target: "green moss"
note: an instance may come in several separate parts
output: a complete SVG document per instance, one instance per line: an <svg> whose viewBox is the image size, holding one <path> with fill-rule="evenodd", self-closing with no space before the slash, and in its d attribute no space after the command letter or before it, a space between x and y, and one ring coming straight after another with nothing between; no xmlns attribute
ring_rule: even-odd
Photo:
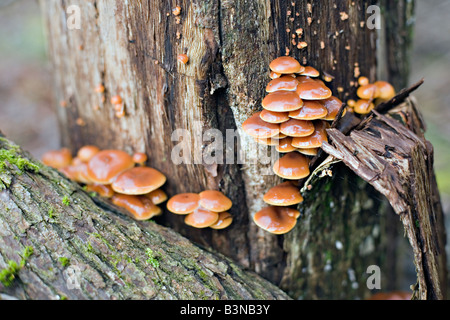
<svg viewBox="0 0 450 320"><path fill-rule="evenodd" d="M59 260L63 267L68 267L66 266L70 265L70 259L69 259L65 257L60 257Z"/></svg>
<svg viewBox="0 0 450 320"><path fill-rule="evenodd" d="M68 196L66 195L65 195L62 200L63 205L68 206L70 205L70 200Z"/></svg>
<svg viewBox="0 0 450 320"><path fill-rule="evenodd" d="M20 263L20 264L12 260L8 260L8 267L0 271L0 281L4 286L8 287L12 285L12 284L19 272L25 265L30 256L32 255L34 251L32 247L27 246L21 256L22 257Z"/></svg>
<svg viewBox="0 0 450 320"><path fill-rule="evenodd" d="M35 173L39 172L39 166L28 159L24 158L19 155L19 146L11 146L10 150L4 148L0 149L0 173L4 172L6 168L6 162L17 167L21 173L26 170L28 171L35 172ZM5 140L4 138L1 139Z"/></svg>
<svg viewBox="0 0 450 320"><path fill-rule="evenodd" d="M146 263L154 267L154 268L158 268L159 266L159 262L157 258L155 258L153 251L149 248L146 249L146 254L148 258L146 259Z"/></svg>

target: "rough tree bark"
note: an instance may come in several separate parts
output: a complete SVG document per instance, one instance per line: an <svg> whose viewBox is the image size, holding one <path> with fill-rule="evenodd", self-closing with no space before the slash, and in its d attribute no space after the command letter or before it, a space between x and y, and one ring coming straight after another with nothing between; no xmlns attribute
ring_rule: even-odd
<svg viewBox="0 0 450 320"><path fill-rule="evenodd" d="M211 140L195 144L193 139L210 129L218 128L225 135L229 129L238 130L245 119L259 108L268 79L268 65L272 58L288 53L301 61L333 76L334 80L329 84L335 95L344 100L354 94L356 81L359 75L364 75L374 82L377 74L377 31L366 27L368 15L365 9L376 1L326 1L320 2L272 0L244 1L204 0L180 1L75 1L70 2L81 9L81 30L69 30L66 25L68 3L61 1L41 1L52 69L55 75L55 94L65 107L58 109L63 145L75 150L85 144L95 144L102 148L119 148L130 152L139 151L147 152L150 157L148 164L164 172L169 179L165 188L169 195L184 192L198 192L205 189L220 189L232 199L234 222L230 228L220 231L193 229L185 226L180 217L168 214L156 221L172 228L197 243L215 249L280 286L295 298L366 298L370 293L365 284L367 266L384 264L387 244L384 237L386 212L385 202L372 187L342 165L336 165L333 178L321 180L306 197L300 208L302 216L297 227L285 236L274 236L259 229L252 221L251 216L263 206L262 195L280 180L273 175L261 175L271 166L259 163L250 138L240 134L237 139L248 163L242 164L198 163L175 165L169 157L179 141L172 141L171 136L175 129L186 129L191 133L192 151L202 150L207 154L214 145ZM118 93L125 102L126 116L118 120L108 99ZM177 53L188 53L191 62L185 65L176 63ZM93 91L100 82L106 87L104 96ZM171 15L171 11L177 4L183 9L180 16ZM303 28L303 37L292 38L298 28ZM296 49L298 41L304 41L309 45L303 49ZM387 269L382 276L394 272Z"/></svg>
<svg viewBox="0 0 450 320"><path fill-rule="evenodd" d="M58 172L41 164L0 134L0 294L19 299L163 299L290 299L280 289L252 272L245 271L230 260L221 255L201 249L174 231L152 222L136 222L121 211L98 198L91 198L79 185L68 180ZM18 264L24 259L23 267L15 270L10 269L10 260ZM31 255L24 257L25 247Z"/></svg>

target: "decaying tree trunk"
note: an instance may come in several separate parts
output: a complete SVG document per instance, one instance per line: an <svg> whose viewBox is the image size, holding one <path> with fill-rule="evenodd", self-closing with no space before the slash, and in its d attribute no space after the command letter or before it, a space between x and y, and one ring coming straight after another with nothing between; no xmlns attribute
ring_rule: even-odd
<svg viewBox="0 0 450 320"><path fill-rule="evenodd" d="M367 28L367 7L377 3L373 1L284 1L268 0L248 1L190 0L176 1L70 1L80 8L81 30L67 29L67 3L62 1L41 1L52 69L55 75L55 94L64 107L58 108L63 144L74 151L84 144L94 144L102 148L118 148L129 152L140 151L149 154L148 164L165 173L169 180L164 187L169 195L184 192L197 192L207 189L219 189L232 199L234 221L230 228L223 230L198 230L185 226L181 217L167 213L155 221L172 228L198 244L221 252L243 267L251 269L282 288L294 298L365 298L371 293L366 286L367 266L384 264L386 252L385 227L386 209L384 201L374 189L341 163L333 167L333 177L322 179L307 193L301 206L302 216L294 230L285 236L275 236L259 229L252 221L252 215L264 206L262 195L281 180L275 176L261 174L270 170L270 164L262 164L251 139L244 134L237 135L237 140L247 162L243 164L195 162L195 152L211 153L214 146L213 140L197 142L208 129L220 129L224 138L229 130L239 130L243 121L259 109L268 80L269 62L275 57L288 54L334 77L330 85L335 95L344 100L354 94L357 77L364 75L374 82L377 74L377 30ZM181 142L171 137L178 128L190 133L187 145L191 145L191 163L177 165L171 159L172 150ZM126 116L118 119L109 99L118 93L124 101ZM187 65L177 63L176 56L186 52L190 59ZM101 83L106 89L104 94L95 93L94 88ZM175 16L170 13L177 4L181 7L181 15ZM306 48L298 49L297 44L302 41L308 43ZM395 271L384 269L383 277ZM300 37L295 31L300 28L304 31Z"/></svg>
<svg viewBox="0 0 450 320"><path fill-rule="evenodd" d="M0 134L0 293L20 299L222 299L290 299L287 295L275 286L252 272L245 271L225 257L199 248L175 232L152 222L136 222L121 211L100 199L93 199L75 183L69 181L58 172L39 163ZM10 270L10 260L18 264L24 259L23 267L18 270ZM23 257L27 247L29 257Z"/></svg>
<svg viewBox="0 0 450 320"><path fill-rule="evenodd" d="M414 253L414 261L418 275L417 294L419 299L443 299L446 295L446 284L447 280L445 246L445 232L443 221L443 214L433 168L433 149L431 145L424 137L423 132L425 128L420 114L412 100L408 100L391 111L391 117L380 114L376 111L347 136L335 128L328 131L332 143L324 143L323 150L336 159L340 159L357 174L372 185L382 194L386 196L394 210L399 216ZM387 105L379 105L380 110L384 110Z"/></svg>

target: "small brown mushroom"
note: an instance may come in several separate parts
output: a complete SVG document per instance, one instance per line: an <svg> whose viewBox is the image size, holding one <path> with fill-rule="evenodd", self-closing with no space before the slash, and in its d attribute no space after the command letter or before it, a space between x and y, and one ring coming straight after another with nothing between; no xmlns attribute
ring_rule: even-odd
<svg viewBox="0 0 450 320"><path fill-rule="evenodd" d="M301 76L318 77L320 74L320 72L316 69L310 66L305 66L305 70L299 74L303 75Z"/></svg>
<svg viewBox="0 0 450 320"><path fill-rule="evenodd" d="M297 78L300 84L297 87L296 92L302 100L321 100L326 99L332 96L332 91L320 81L307 77L302 77Z"/></svg>
<svg viewBox="0 0 450 320"><path fill-rule="evenodd" d="M359 114L367 114L371 112L371 110L373 110L375 106L372 100L364 99L359 99L355 104L354 109L353 107L354 112L358 113Z"/></svg>
<svg viewBox="0 0 450 320"><path fill-rule="evenodd" d="M167 194L161 189L159 188L147 194L142 195L148 198L156 205L158 205L162 203L168 199L168 198Z"/></svg>
<svg viewBox="0 0 450 320"><path fill-rule="evenodd" d="M189 60L189 57L185 54L179 54L177 57L177 59L180 63L185 64L187 64Z"/></svg>
<svg viewBox="0 0 450 320"><path fill-rule="evenodd" d="M174 196L169 199L167 203L167 209L171 212L175 214L185 215L190 213L199 207L200 197L197 193L182 193Z"/></svg>
<svg viewBox="0 0 450 320"><path fill-rule="evenodd" d="M213 224L209 226L210 228L218 230L220 229L224 229L226 228L232 223L233 219L230 213L226 212L220 212L219 215L218 220Z"/></svg>
<svg viewBox="0 0 450 320"><path fill-rule="evenodd" d="M112 96L110 102L112 103L110 104L117 105L118 105L122 103L122 99L121 96L117 95L113 95L115 96Z"/></svg>
<svg viewBox="0 0 450 320"><path fill-rule="evenodd" d="M275 59L269 64L269 68L273 71L277 73L284 74L300 73L304 71L305 68L302 66L300 64L297 60L291 57L287 56L282 56Z"/></svg>
<svg viewBox="0 0 450 320"><path fill-rule="evenodd" d="M94 192L98 194L99 196L107 198L111 198L114 194L114 190L112 189L110 185L96 184L87 184L86 187L86 191L90 192Z"/></svg>
<svg viewBox="0 0 450 320"><path fill-rule="evenodd" d="M160 215L162 212L161 208L153 204L151 200L145 197L135 195L117 194L117 193L112 196L111 201L116 205L124 208L131 213L134 219L139 220L146 220L150 219L155 216Z"/></svg>
<svg viewBox="0 0 450 320"><path fill-rule="evenodd" d="M204 228L209 227L213 225L218 221L219 217L219 213L200 207L196 208L193 212L186 215L184 221L187 225L197 228Z"/></svg>
<svg viewBox="0 0 450 320"><path fill-rule="evenodd" d="M133 161L137 164L142 166L146 162L148 158L146 154L141 152L135 152L132 157Z"/></svg>
<svg viewBox="0 0 450 320"><path fill-rule="evenodd" d="M276 91L271 93L270 93L262 100L262 104L263 108L270 111L279 112L287 112L297 110L303 106L303 102L296 92L292 91Z"/></svg>
<svg viewBox="0 0 450 320"><path fill-rule="evenodd" d="M45 152L40 160L46 165L54 168L59 169L66 167L70 165L72 161L72 156L71 151L67 148L63 148L59 150L53 150Z"/></svg>
<svg viewBox="0 0 450 320"><path fill-rule="evenodd" d="M79 159L83 162L88 162L93 156L99 152L100 152L100 149L97 147L93 145L85 145L78 150L77 154L77 158Z"/></svg>
<svg viewBox="0 0 450 320"><path fill-rule="evenodd" d="M280 124L280 132L288 136L293 137L303 137L311 135L314 131L314 125L312 121L306 120L291 119L286 122Z"/></svg>
<svg viewBox="0 0 450 320"><path fill-rule="evenodd" d="M309 165L309 161L307 157L299 153L295 152L291 152L286 154L275 162L273 169L274 173L280 177L289 180L298 180L306 177L310 174Z"/></svg>
<svg viewBox="0 0 450 320"><path fill-rule="evenodd" d="M263 121L270 123L281 123L285 122L289 120L289 113L287 112L277 112L266 110L265 109L261 111L260 116Z"/></svg>
<svg viewBox="0 0 450 320"><path fill-rule="evenodd" d="M263 198L264 202L268 203L269 205L278 206L289 206L298 204L302 202L303 198L300 193L299 188L295 186L292 182L289 181L278 184L267 191Z"/></svg>
<svg viewBox="0 0 450 320"><path fill-rule="evenodd" d="M262 120L260 116L261 112L257 112L242 123L242 128L246 133L254 138L270 138L279 134L280 130L279 124L275 124L266 122Z"/></svg>
<svg viewBox="0 0 450 320"><path fill-rule="evenodd" d="M91 158L87 164L87 174L90 180L96 183L105 184L111 184L114 179L122 172L131 168L135 165L132 159L132 157L125 152L120 150L102 150L96 154Z"/></svg>
<svg viewBox="0 0 450 320"><path fill-rule="evenodd" d="M275 146L276 150L281 153L287 153L292 152L296 150L296 148L292 146L292 137L286 137L284 138L279 140L279 141L278 145Z"/></svg>
<svg viewBox="0 0 450 320"><path fill-rule="evenodd" d="M292 142L292 146L303 149L318 148L322 146L323 141L328 141L327 136L326 130L329 126L327 122L319 120L314 122L315 129L313 134L309 136L305 137L297 137L293 138Z"/></svg>
<svg viewBox="0 0 450 320"><path fill-rule="evenodd" d="M280 91L295 91L298 85L298 81L293 77L289 75L284 75L280 77L272 80L271 80L266 87L266 92L273 93L271 92Z"/></svg>
<svg viewBox="0 0 450 320"><path fill-rule="evenodd" d="M325 100L313 101L315 100L305 100L304 103L303 107L301 109L289 112L289 117L294 119L303 120L311 120L320 119L326 117L328 113L328 109L320 102Z"/></svg>
<svg viewBox="0 0 450 320"><path fill-rule="evenodd" d="M124 194L135 195L139 195L146 194L159 188L166 182L166 177L162 173L155 169L150 167L145 167L141 166L139 167L134 167L122 172L116 177L111 186L115 192Z"/></svg>
<svg viewBox="0 0 450 320"><path fill-rule="evenodd" d="M342 105L342 101L336 97L335 96L331 96L330 98L322 100L320 100L320 102L327 110L327 115L322 119L328 121L333 121L336 117L337 116Z"/></svg>
<svg viewBox="0 0 450 320"><path fill-rule="evenodd" d="M357 96L361 99L365 99L369 100L378 98L380 95L380 91L376 85L372 84L369 84L361 86L357 89Z"/></svg>
<svg viewBox="0 0 450 320"><path fill-rule="evenodd" d="M253 217L253 220L257 226L273 234L278 234L276 235L284 234L292 230L295 226L298 218L300 214L298 210L293 209L284 207L273 206L269 206L264 208L256 213Z"/></svg>
<svg viewBox="0 0 450 320"><path fill-rule="evenodd" d="M229 210L232 206L232 201L221 192L216 190L206 190L199 193L200 198L200 206L208 210L216 212L221 212Z"/></svg>
<svg viewBox="0 0 450 320"><path fill-rule="evenodd" d="M378 98L385 100L389 100L393 98L395 96L396 92L393 86L389 83L385 81L377 81L373 84L378 88L379 92L379 94Z"/></svg>

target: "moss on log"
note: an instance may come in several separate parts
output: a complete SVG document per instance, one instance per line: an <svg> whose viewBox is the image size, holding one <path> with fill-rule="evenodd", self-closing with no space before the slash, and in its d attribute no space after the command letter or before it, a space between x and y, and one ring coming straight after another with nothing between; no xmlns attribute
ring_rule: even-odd
<svg viewBox="0 0 450 320"><path fill-rule="evenodd" d="M3 295L20 299L259 299L290 299L287 295L278 288L252 272L245 271L236 264L219 254L201 249L174 231L152 221L140 222L134 221L119 209L98 198L92 198L78 185L68 180L58 172L39 163L6 138L0 137L0 144L0 238L0 269L3 276L0 291Z"/></svg>

